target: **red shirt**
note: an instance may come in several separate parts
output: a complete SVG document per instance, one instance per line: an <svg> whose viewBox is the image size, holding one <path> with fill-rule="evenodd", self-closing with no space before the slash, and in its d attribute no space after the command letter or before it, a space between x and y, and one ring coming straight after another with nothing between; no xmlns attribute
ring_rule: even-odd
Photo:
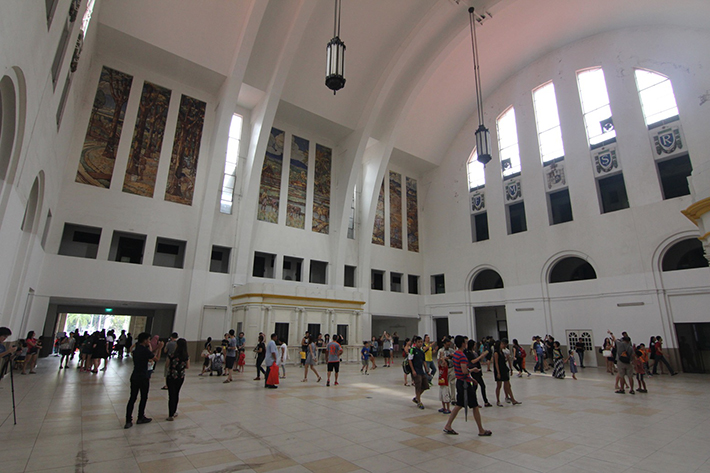
<svg viewBox="0 0 710 473"><path fill-rule="evenodd" d="M461 367L462 363L468 365L468 360L465 354L462 351L458 350L453 354L452 360L454 366L455 376L457 380L468 381L468 382L473 381L469 374L464 374L464 373Z"/></svg>

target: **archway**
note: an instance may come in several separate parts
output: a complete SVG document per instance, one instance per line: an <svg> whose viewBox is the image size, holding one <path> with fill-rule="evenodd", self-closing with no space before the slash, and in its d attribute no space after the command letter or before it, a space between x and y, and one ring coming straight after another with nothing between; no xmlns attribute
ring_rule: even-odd
<svg viewBox="0 0 710 473"><path fill-rule="evenodd" d="M589 262L575 256L568 256L557 261L552 267L549 274L549 284L555 283L597 279L596 271Z"/></svg>

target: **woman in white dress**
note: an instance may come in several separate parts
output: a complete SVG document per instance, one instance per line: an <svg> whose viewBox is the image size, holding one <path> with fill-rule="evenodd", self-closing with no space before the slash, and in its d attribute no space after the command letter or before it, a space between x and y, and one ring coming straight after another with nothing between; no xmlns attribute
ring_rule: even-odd
<svg viewBox="0 0 710 473"><path fill-rule="evenodd" d="M313 371L318 378L316 382L321 382L321 378L315 367L317 360L317 347L312 335L310 335L308 342L308 349L305 364L304 374L304 378L301 382L307 382L307 379L309 368Z"/></svg>

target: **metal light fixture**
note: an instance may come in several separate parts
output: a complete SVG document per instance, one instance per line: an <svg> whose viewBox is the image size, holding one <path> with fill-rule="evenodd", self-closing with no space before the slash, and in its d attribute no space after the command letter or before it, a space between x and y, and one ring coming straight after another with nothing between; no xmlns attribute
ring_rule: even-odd
<svg viewBox="0 0 710 473"><path fill-rule="evenodd" d="M336 92L344 87L346 81L344 77L344 57L346 46L339 38L340 30L340 22L341 0L335 0L334 36L327 45L327 57L326 76L325 83L328 88L334 91L334 96Z"/></svg>
<svg viewBox="0 0 710 473"><path fill-rule="evenodd" d="M491 140L490 131L484 126L484 118L482 93L476 32L474 13L474 8L470 7L468 11L469 15L472 42L473 62L474 75L476 91L476 97L479 126L475 133L477 156L477 160L485 166L491 159Z"/></svg>

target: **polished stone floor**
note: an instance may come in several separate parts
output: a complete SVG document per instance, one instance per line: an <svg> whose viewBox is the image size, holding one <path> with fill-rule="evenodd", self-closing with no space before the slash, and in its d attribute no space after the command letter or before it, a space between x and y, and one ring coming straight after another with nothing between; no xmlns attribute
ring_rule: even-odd
<svg viewBox="0 0 710 473"><path fill-rule="evenodd" d="M122 429L132 361L112 361L107 371L98 375L79 373L76 369L58 370L58 358L40 359L37 375L15 376L18 425L12 425L9 377L0 380L0 469L3 473L28 472L223 472L314 472L345 473L354 471L415 473L421 471L572 472L612 473L629 472L710 472L710 377L699 375L659 376L648 380L648 394L615 395L611 376L598 369L584 369L577 381L537 375L512 381L514 393L523 405L483 408L484 427L493 431L492 437L479 438L472 418L466 424L461 413L454 425L460 436L448 436L441 433L446 417L438 412L438 385L424 395L425 410L420 410L411 402L412 388L404 387L401 367L379 368L366 377L359 373L359 364L344 365L340 386L325 387L325 380L318 385L311 373L308 383L301 383L302 372L291 366L278 390L266 390L255 380L253 369L236 376L235 383L223 384L221 378L197 377L199 370L192 368L182 390L178 419L166 422L167 398L160 378L153 378L147 412L155 421L126 430ZM490 399L494 399L492 373L486 373Z"/></svg>

